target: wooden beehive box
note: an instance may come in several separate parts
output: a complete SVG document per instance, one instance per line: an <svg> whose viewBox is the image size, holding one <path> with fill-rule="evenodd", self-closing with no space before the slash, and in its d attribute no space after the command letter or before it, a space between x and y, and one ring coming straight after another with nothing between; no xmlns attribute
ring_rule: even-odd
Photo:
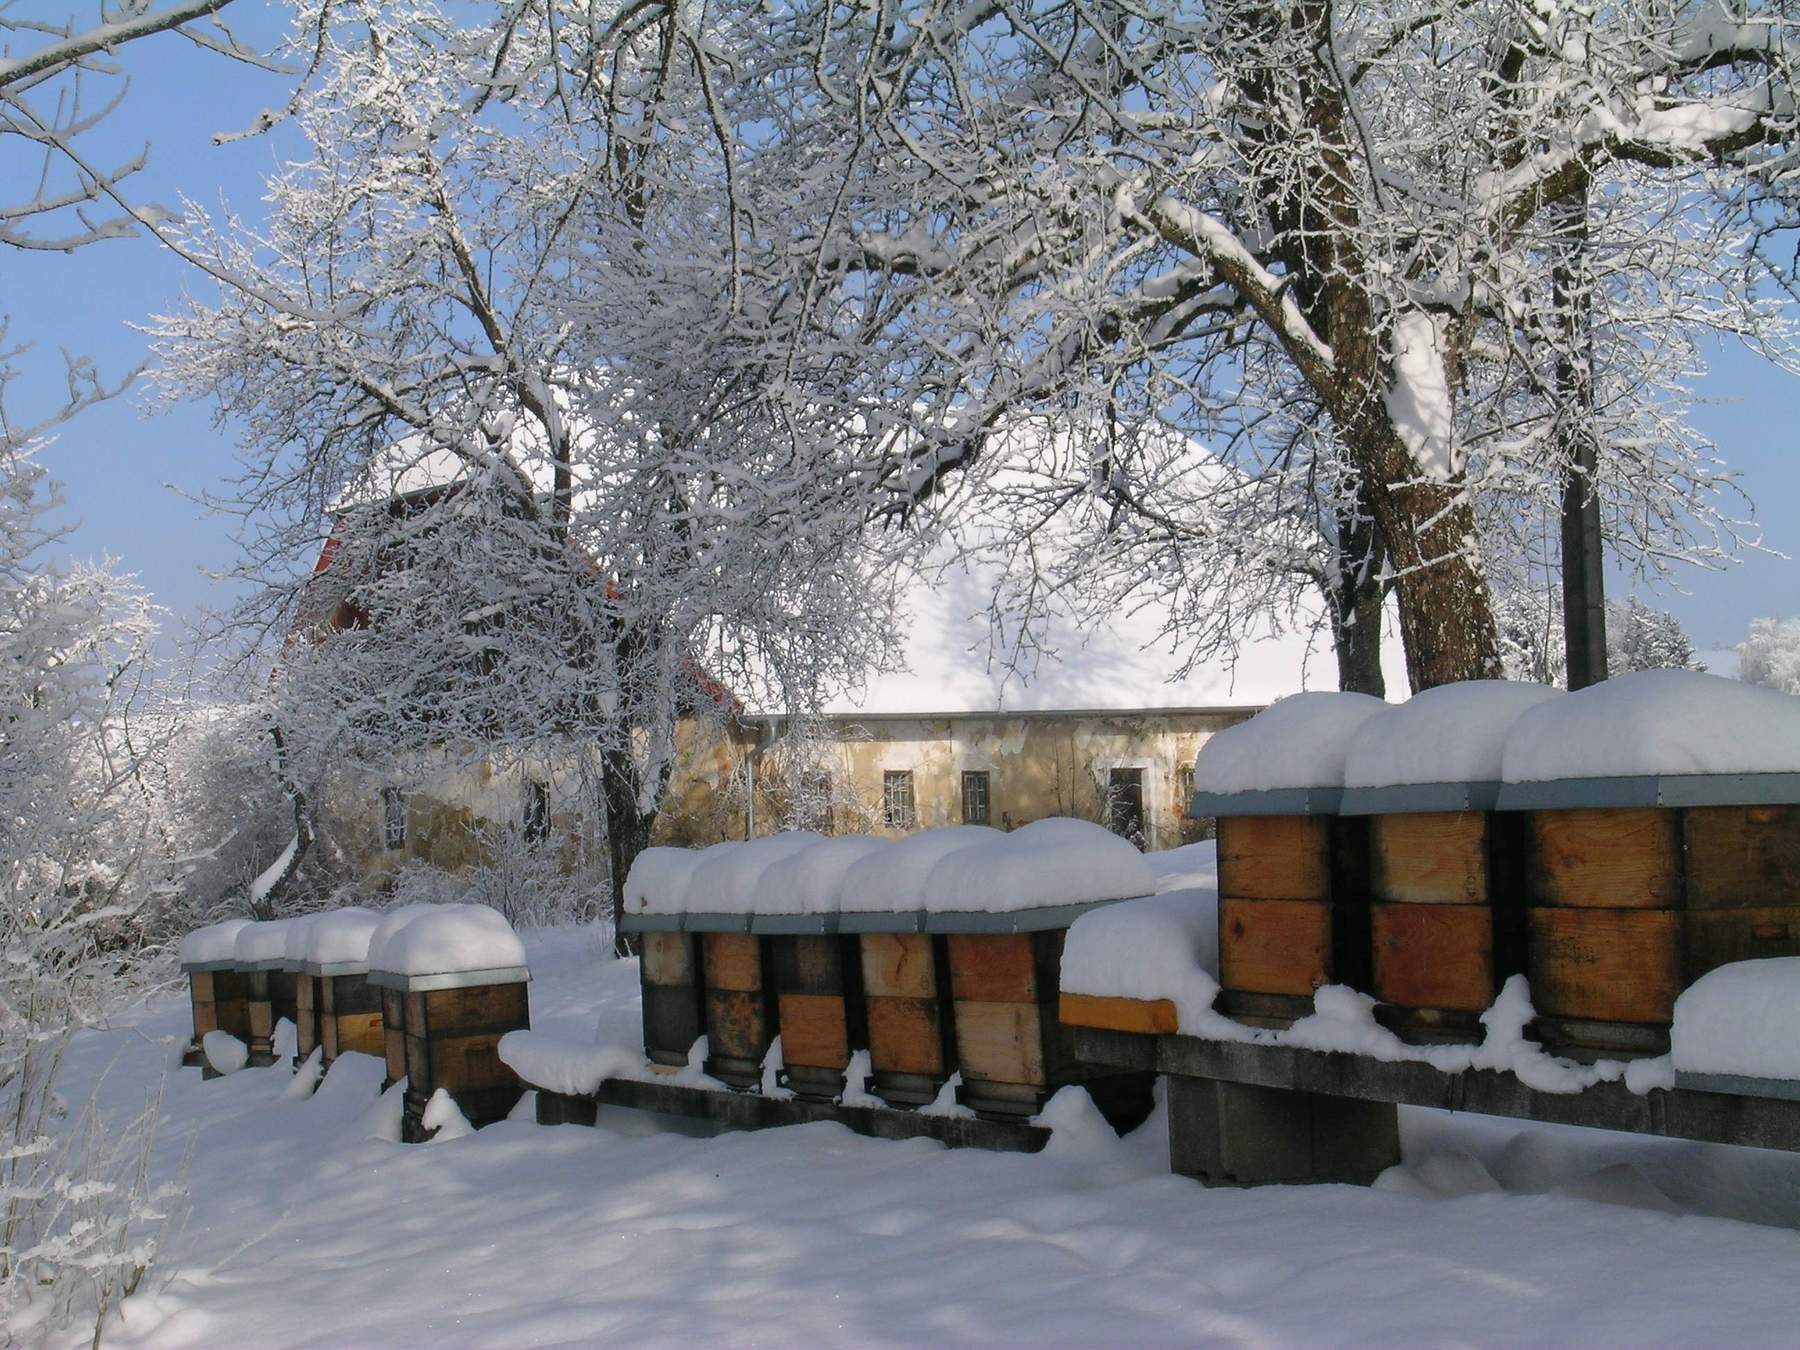
<svg viewBox="0 0 1800 1350"><path fill-rule="evenodd" d="M758 915L751 928L763 938L776 998L777 1029L782 1041L783 1084L803 1099L831 1102L845 1091L844 1074L854 1051L868 1047L860 947L856 936L837 933L837 915Z"/></svg>
<svg viewBox="0 0 1800 1350"><path fill-rule="evenodd" d="M1345 984L1367 991L1371 981L1367 822L1334 814L1340 794L1335 788L1285 793L1248 793L1231 799L1200 797L1191 813L1218 817L1220 1011L1250 1025L1284 1027L1312 1011L1312 993L1323 984Z"/></svg>
<svg viewBox="0 0 1800 1350"><path fill-rule="evenodd" d="M1069 1047L1067 1032L1058 1018L1060 960L1069 919L1057 926L1004 932L944 931L958 1069L962 1075L961 1103L984 1115L1027 1118L1036 1114L1056 1089L1083 1076ZM932 925L941 929L965 929L982 915L933 916ZM996 916L1030 923L1029 913L1017 916Z"/></svg>
<svg viewBox="0 0 1800 1350"><path fill-rule="evenodd" d="M1800 808L1793 801L1725 802L1720 798L1766 795L1800 800L1800 776L1758 775L1601 785L1597 780L1508 786L1508 801L1561 803L1528 812L1526 888L1531 986L1541 1039L1562 1052L1582 1057L1666 1054L1675 998L1695 979L1721 965L1740 960L1800 954Z"/></svg>
<svg viewBox="0 0 1800 1350"><path fill-rule="evenodd" d="M685 1067L694 1043L705 1033L704 982L701 970L699 936L674 929L645 927L621 922L622 930L639 934L643 1036L646 1055L652 1064L674 1069Z"/></svg>
<svg viewBox="0 0 1800 1350"><path fill-rule="evenodd" d="M1491 810L1498 784L1440 784L1394 789L1348 789L1342 808L1346 816L1367 814L1371 949L1370 990L1380 1002L1376 1013L1382 1022L1410 1042L1481 1041L1480 1014L1493 1004L1507 977L1525 970L1524 851L1522 817Z"/></svg>
<svg viewBox="0 0 1800 1350"><path fill-rule="evenodd" d="M344 1052L366 1053L381 1059L385 1053L381 991L368 982L367 950L381 917L363 908L349 908L311 916L301 937L289 943L289 965L297 964L298 1054L302 1061L316 1046L326 1069Z"/></svg>
<svg viewBox="0 0 1800 1350"><path fill-rule="evenodd" d="M748 916L690 914L689 926L699 934L704 1021L709 1053L703 1071L733 1088L754 1091L761 1087L763 1063L777 1033L778 1010L768 938L748 931Z"/></svg>
<svg viewBox="0 0 1800 1350"><path fill-rule="evenodd" d="M909 1108L930 1104L959 1067L947 937L918 931L882 931L882 915L859 915L842 921L855 926L871 1067L871 1090L891 1106ZM895 916L916 929L922 926L922 915Z"/></svg>
<svg viewBox="0 0 1800 1350"><path fill-rule="evenodd" d="M507 1032L529 1028L528 973L519 968L415 977L372 970L367 981L381 990L388 1080L407 1079L404 1138L415 1139L420 1136L419 1120L429 1099L439 1088L448 1092L470 1123L478 1127L506 1117L524 1091L515 1074L498 1056L498 1042Z"/></svg>
<svg viewBox="0 0 1800 1350"><path fill-rule="evenodd" d="M1195 792L1186 814L1218 819L1220 1011L1249 1025L1283 1027L1312 1011L1313 992L1324 984L1342 984L1366 991L1372 979L1366 821L1338 816L1345 763L1351 741L1365 722L1388 708L1378 698L1352 693L1303 693L1281 700L1246 722L1217 733L1205 741L1195 762Z"/></svg>
<svg viewBox="0 0 1800 1350"><path fill-rule="evenodd" d="M1666 1053L1675 1000L1686 986L1723 963L1800 953L1800 771L1800 700L1733 681L1686 671L1651 671L1610 679L1522 720L1509 743L1500 806L1527 812L1525 881L1530 979L1539 1035L1551 1048L1580 1057ZM1709 763L1742 765L1744 772L1691 773ZM1573 767L1593 776L1560 776Z"/></svg>
<svg viewBox="0 0 1800 1350"><path fill-rule="evenodd" d="M276 920L250 923L238 931L233 968L242 978L248 1016L248 1048L250 1065L267 1065L274 1062L273 1031L282 1019L294 1022L297 1014L296 974L286 966L286 939L292 921Z"/></svg>
<svg viewBox="0 0 1800 1350"><path fill-rule="evenodd" d="M181 1058L184 1066L206 1068L202 1044L206 1033L220 1029L246 1043L249 1039L248 1007L242 977L235 971L235 937L249 921L238 919L206 926L184 936L179 949L180 970L189 979L192 1039Z"/></svg>

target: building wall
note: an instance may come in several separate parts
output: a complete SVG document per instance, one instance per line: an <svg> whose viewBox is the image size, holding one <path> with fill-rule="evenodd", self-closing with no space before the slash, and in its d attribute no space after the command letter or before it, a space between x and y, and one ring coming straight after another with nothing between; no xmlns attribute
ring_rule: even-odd
<svg viewBox="0 0 1800 1350"><path fill-rule="evenodd" d="M1208 736L1253 714L1249 709L1066 714L968 715L934 718L828 719L799 747L781 738L759 755L753 735L695 731L681 759L657 832L658 843L702 844L744 837L753 817L755 834L769 833L785 824L824 824L819 797L827 798L834 832L902 833L883 811L884 775L910 773L917 829L963 823L963 773L971 770L989 774L989 823L1009 829L1055 814L1105 820L1109 769L1138 769L1142 774L1147 849L1169 848L1194 837L1194 825L1183 822L1182 775ZM744 790L753 773L757 787L751 811Z"/></svg>

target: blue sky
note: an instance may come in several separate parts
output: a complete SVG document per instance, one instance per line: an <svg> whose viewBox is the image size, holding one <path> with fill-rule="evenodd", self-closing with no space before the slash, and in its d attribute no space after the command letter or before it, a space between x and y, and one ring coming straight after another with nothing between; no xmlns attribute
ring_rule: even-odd
<svg viewBox="0 0 1800 1350"><path fill-rule="evenodd" d="M134 572L179 622L226 598L204 570L230 564L234 523L182 496L217 486L235 465L231 431L212 427L210 407L189 405L150 417L137 396L90 410L61 432L45 461L64 486L73 552L81 556L111 555ZM259 209L260 179L285 155L298 154L296 139L281 132L224 146L212 145L213 132L237 130L286 94L282 78L230 64L164 35L126 52L133 83L124 109L89 145L122 156L150 141L151 165L138 179L136 197L172 205L182 192L214 208L223 200L253 221ZM0 253L0 311L13 317L12 338L36 344L12 393L15 416L41 406L30 385L61 387L60 347L95 358L106 375L116 377L146 359L145 340L128 326L175 302L185 285L207 286L149 240L107 243L70 255ZM1800 559L1800 516L1792 506L1800 483L1800 403L1794 381L1739 351L1721 351L1696 420L1718 443L1755 503L1766 545ZM1755 554L1721 574L1686 568L1675 579L1684 590L1642 591L1650 602L1675 611L1700 649L1726 647L1740 640L1753 616L1800 613L1800 562ZM270 40L280 31L280 9L251 0L227 11L245 35ZM1613 594L1623 594L1629 584L1614 577Z"/></svg>

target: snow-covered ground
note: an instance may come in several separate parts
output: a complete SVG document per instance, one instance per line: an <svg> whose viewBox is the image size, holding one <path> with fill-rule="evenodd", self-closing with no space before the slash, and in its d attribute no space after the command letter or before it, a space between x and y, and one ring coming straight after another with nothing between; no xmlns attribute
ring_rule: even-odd
<svg viewBox="0 0 1800 1350"><path fill-rule="evenodd" d="M412 1147L387 1142L375 1060L348 1055L310 1098L286 1069L252 1069L205 1084L194 1069L171 1076L154 1166L186 1180L188 1207L159 1264L107 1335L111 1345L671 1344L1792 1345L1800 1228L1800 1157L1418 1112L1405 1115L1407 1163L1372 1189L1330 1187L1211 1191L1167 1173L1161 1113L1128 1140L1115 1140L1078 1097L1053 1101L1054 1143L1038 1157L948 1151L931 1142L871 1142L830 1124L724 1136L627 1111L604 1112L598 1129L507 1121L467 1138ZM535 1025L561 1035L627 1042L637 1035L636 967L603 958L583 931L527 933ZM98 1095L113 1110L139 1103L185 1031L186 1004L167 999L77 1043L65 1067L64 1096Z"/></svg>

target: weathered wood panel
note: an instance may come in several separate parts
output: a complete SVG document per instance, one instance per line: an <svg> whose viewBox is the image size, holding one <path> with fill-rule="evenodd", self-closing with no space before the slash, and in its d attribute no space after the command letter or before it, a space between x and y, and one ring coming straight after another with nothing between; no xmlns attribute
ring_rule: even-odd
<svg viewBox="0 0 1800 1350"><path fill-rule="evenodd" d="M1683 916L1685 954L1684 975L1688 984L1721 965L1747 960L1800 955L1800 905L1691 910Z"/></svg>
<svg viewBox="0 0 1800 1350"><path fill-rule="evenodd" d="M1178 1015L1174 1003L1167 999L1142 999L1079 994L1065 991L1060 995L1058 1018L1065 1025L1074 1025L1145 1034L1172 1034L1178 1031Z"/></svg>
<svg viewBox="0 0 1800 1350"><path fill-rule="evenodd" d="M384 1054L384 1044L382 1015L377 1012L338 1014L324 1023L324 1034L327 1039L326 1058L334 1059L343 1054L353 1052L369 1054L379 1057Z"/></svg>
<svg viewBox="0 0 1800 1350"><path fill-rule="evenodd" d="M1326 900L1331 896L1332 819L1320 816L1248 816L1221 818L1218 823L1218 864L1221 893L1249 899L1292 900Z"/></svg>
<svg viewBox="0 0 1800 1350"><path fill-rule="evenodd" d="M880 996L868 998L867 1007L871 1062L879 1086L885 1072L932 1077L940 1083L954 1070L947 1060L944 1046L943 1005L935 998L911 998Z"/></svg>
<svg viewBox="0 0 1800 1350"><path fill-rule="evenodd" d="M1498 991L1493 952L1493 913L1484 905L1457 903L1377 902L1373 911L1375 994L1381 1000L1407 1010L1444 1010L1477 1013L1489 1007Z"/></svg>
<svg viewBox="0 0 1800 1350"><path fill-rule="evenodd" d="M1536 1011L1548 1018L1575 1018L1606 1022L1667 1024L1671 1020L1674 1000L1681 988L1680 936L1682 915L1672 910L1538 908L1529 911L1530 939L1529 972Z"/></svg>
<svg viewBox="0 0 1800 1350"><path fill-rule="evenodd" d="M1683 812L1687 863L1687 902L1689 909L1800 907L1800 806L1694 807Z"/></svg>
<svg viewBox="0 0 1800 1350"><path fill-rule="evenodd" d="M1220 935L1221 984L1224 989L1250 993L1310 996L1314 989L1331 980L1332 906L1326 901L1247 899L1230 895L1220 900Z"/></svg>
<svg viewBox="0 0 1800 1350"><path fill-rule="evenodd" d="M762 1064L775 1034L775 1012L770 990L741 991L708 987L705 997L707 1032L710 1052L705 1071L734 1087L753 1090L760 1085Z"/></svg>
<svg viewBox="0 0 1800 1350"><path fill-rule="evenodd" d="M743 933L708 933L703 935L703 957L706 985L709 989L742 992L756 992L764 987L764 974L762 957L763 939L755 935Z"/></svg>
<svg viewBox="0 0 1800 1350"><path fill-rule="evenodd" d="M965 1083L983 1080L1001 1083L1037 1086L1048 1082L1041 1011L1036 1003L957 1001L956 1022L959 1056Z"/></svg>
<svg viewBox="0 0 1800 1350"><path fill-rule="evenodd" d="M1033 940L1045 935L1020 933L1016 934L951 934L948 940L951 980L955 998L960 1001L1031 1002L1039 998L1038 957L1039 943Z"/></svg>
<svg viewBox="0 0 1800 1350"><path fill-rule="evenodd" d="M300 972L295 978L297 1042L296 1047L297 1058L303 1062L320 1044L320 1009L319 978Z"/></svg>
<svg viewBox="0 0 1800 1350"><path fill-rule="evenodd" d="M384 1034L383 1043L387 1082L390 1084L406 1076L405 1032L406 1028L405 997L401 991L382 988L382 1001Z"/></svg>
<svg viewBox="0 0 1800 1350"><path fill-rule="evenodd" d="M698 975L694 935L669 932L648 932L640 935L641 978L647 983L666 986L690 985L697 981Z"/></svg>
<svg viewBox="0 0 1800 1350"><path fill-rule="evenodd" d="M1397 814L1374 817L1371 822L1371 887L1374 900L1390 902L1479 905L1489 902L1488 815L1482 812Z"/></svg>
<svg viewBox="0 0 1800 1350"><path fill-rule="evenodd" d="M1677 908L1682 898L1682 863L1677 812L1648 808L1644 809L1539 811L1531 813L1527 886L1531 904L1541 906L1658 909Z"/></svg>
<svg viewBox="0 0 1800 1350"><path fill-rule="evenodd" d="M935 947L939 945L931 935L868 933L859 938L865 992L870 995L928 999L936 996L938 981Z"/></svg>
<svg viewBox="0 0 1800 1350"><path fill-rule="evenodd" d="M790 1070L810 1067L842 1071L848 1062L851 1050L845 1002L842 996L783 992L778 998L780 1031L784 1062Z"/></svg>
<svg viewBox="0 0 1800 1350"><path fill-rule="evenodd" d="M526 1019L528 1003L527 987L523 982L427 991L422 994L425 1025L433 1038L460 1031L470 1031L500 1027L512 1028ZM408 1000L422 996L409 994Z"/></svg>

